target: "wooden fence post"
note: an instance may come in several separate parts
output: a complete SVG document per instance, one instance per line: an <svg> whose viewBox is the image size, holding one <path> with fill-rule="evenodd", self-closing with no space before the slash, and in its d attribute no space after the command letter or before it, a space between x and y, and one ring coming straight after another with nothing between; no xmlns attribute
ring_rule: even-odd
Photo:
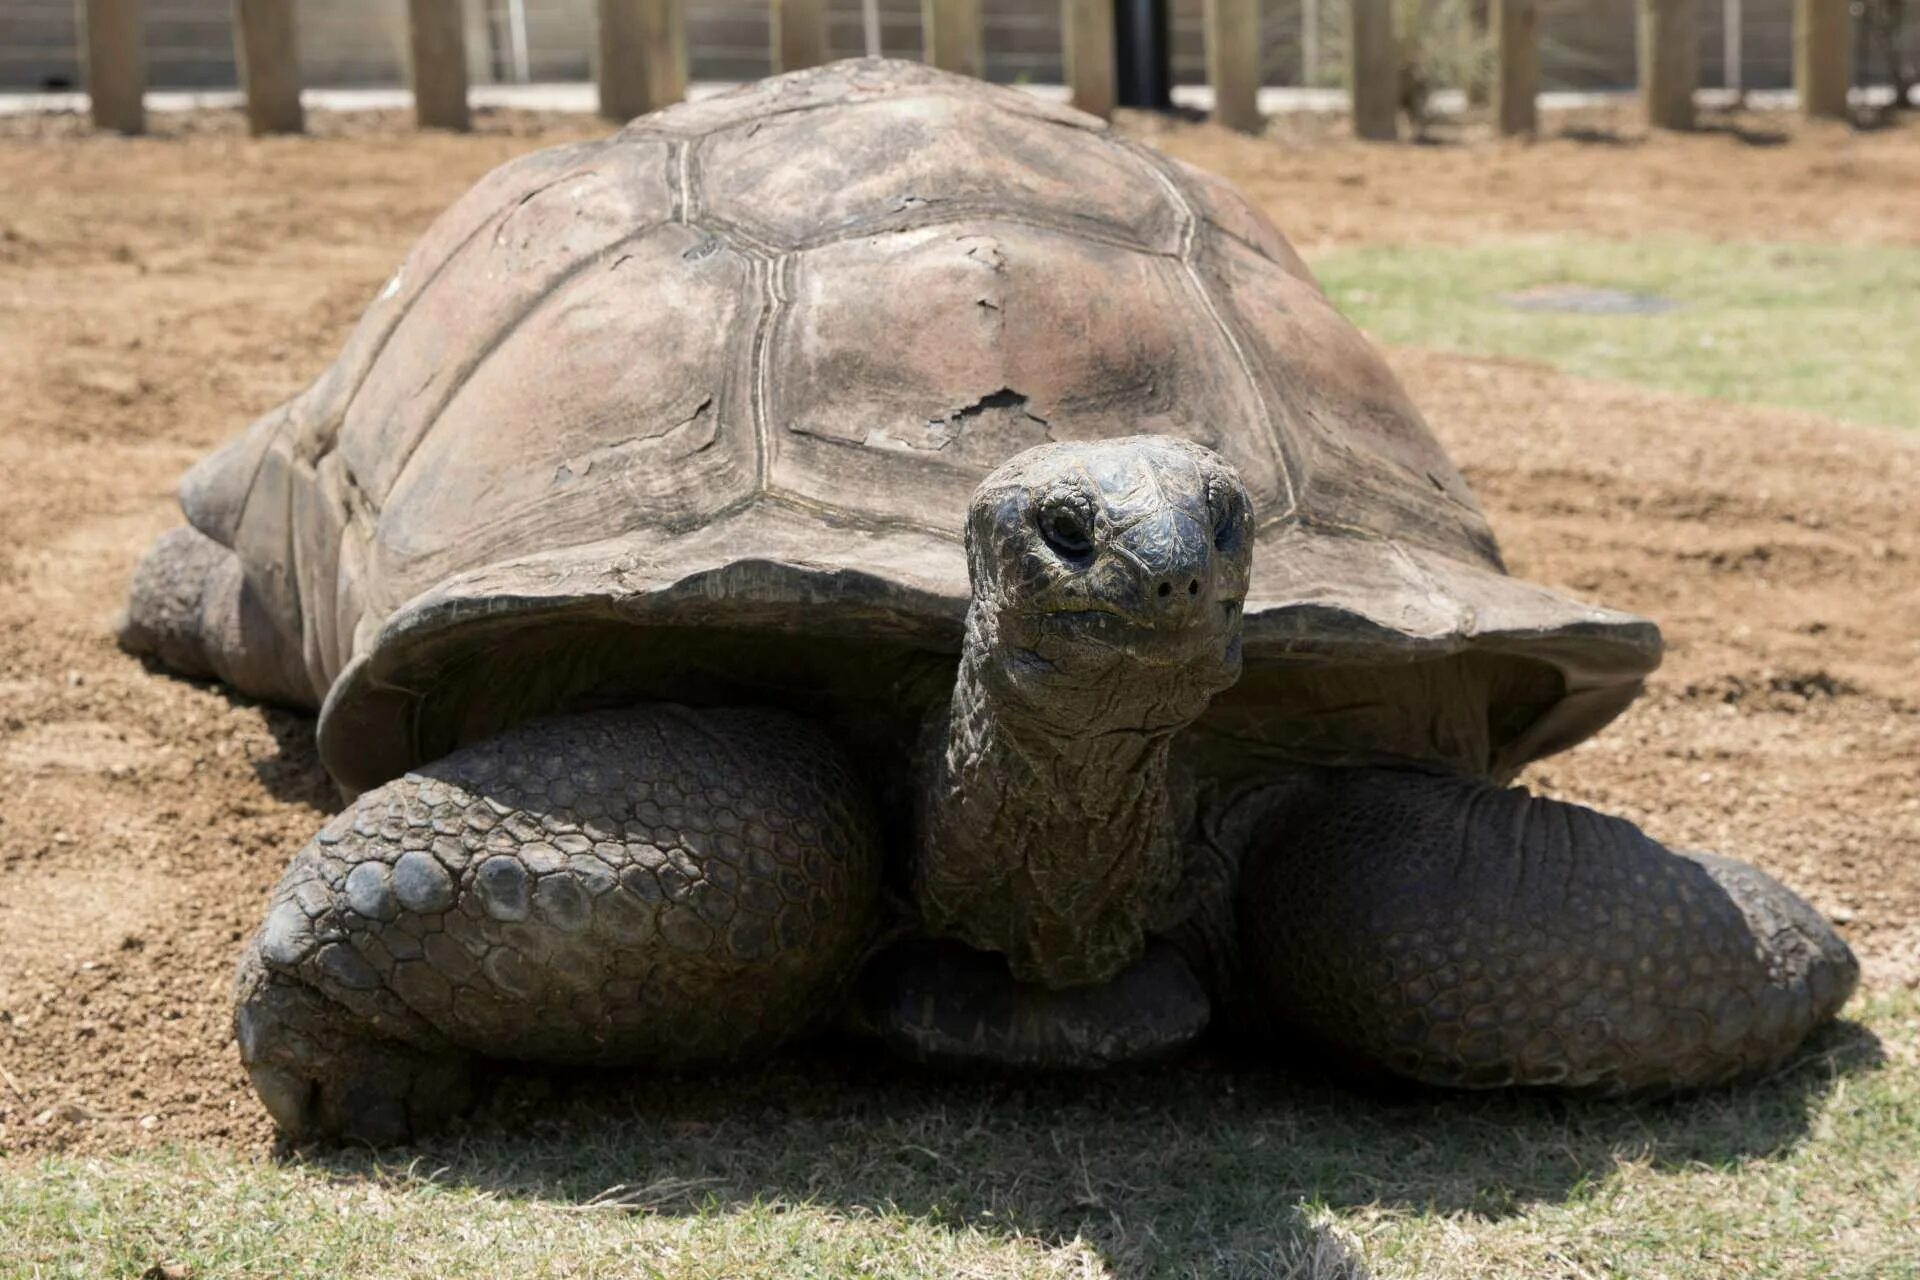
<svg viewBox="0 0 1920 1280"><path fill-rule="evenodd" d="M1072 107L1104 119L1111 119L1117 99L1117 78L1113 0L1062 0L1063 50Z"/></svg>
<svg viewBox="0 0 1920 1280"><path fill-rule="evenodd" d="M1847 0L1796 0L1793 17L1794 81L1801 112L1809 118L1846 119L1848 114L1848 84L1851 74L1849 40L1849 8Z"/></svg>
<svg viewBox="0 0 1920 1280"><path fill-rule="evenodd" d="M938 68L975 77L981 75L983 60L979 0L923 0L924 61Z"/></svg>
<svg viewBox="0 0 1920 1280"><path fill-rule="evenodd" d="M460 0L409 0L410 58L416 120L420 127L465 131L469 129L468 74L465 45L465 18Z"/></svg>
<svg viewBox="0 0 1920 1280"><path fill-rule="evenodd" d="M141 0L82 0L82 16L85 32L85 78L93 123L97 128L129 134L143 133L145 73Z"/></svg>
<svg viewBox="0 0 1920 1280"><path fill-rule="evenodd" d="M775 73L798 70L823 64L829 59L827 0L771 0L772 67Z"/></svg>
<svg viewBox="0 0 1920 1280"><path fill-rule="evenodd" d="M1535 135L1538 127L1537 102L1540 80L1538 29L1538 0L1491 0L1491 26L1497 57L1491 105L1501 135Z"/></svg>
<svg viewBox="0 0 1920 1280"><path fill-rule="evenodd" d="M687 79L684 7L680 0L598 0L598 77L601 116L621 123L684 99Z"/></svg>
<svg viewBox="0 0 1920 1280"><path fill-rule="evenodd" d="M1695 16L1695 0L1638 0L1638 52L1640 91L1648 123L1654 127L1681 130L1694 128L1694 94L1698 78L1698 37Z"/></svg>
<svg viewBox="0 0 1920 1280"><path fill-rule="evenodd" d="M1398 134L1399 77L1392 22L1391 0L1349 0L1348 66L1353 125L1356 136L1368 140L1396 141Z"/></svg>
<svg viewBox="0 0 1920 1280"><path fill-rule="evenodd" d="M1734 94L1737 105L1744 100L1743 33L1743 0L1722 0L1723 83Z"/></svg>
<svg viewBox="0 0 1920 1280"><path fill-rule="evenodd" d="M1214 94L1213 120L1223 126L1246 132L1258 132L1263 124L1257 99L1261 71L1260 8L1258 0L1205 0L1204 17L1207 75Z"/></svg>
<svg viewBox="0 0 1920 1280"><path fill-rule="evenodd" d="M250 130L254 135L302 132L304 125L293 0L235 0L236 45Z"/></svg>
<svg viewBox="0 0 1920 1280"><path fill-rule="evenodd" d="M1307 88L1315 87L1320 73L1320 0L1301 0L1301 86Z"/></svg>

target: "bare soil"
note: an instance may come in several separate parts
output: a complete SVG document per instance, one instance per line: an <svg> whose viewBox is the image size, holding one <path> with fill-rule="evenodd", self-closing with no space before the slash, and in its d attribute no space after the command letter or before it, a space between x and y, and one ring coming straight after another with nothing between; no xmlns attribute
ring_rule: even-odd
<svg viewBox="0 0 1920 1280"><path fill-rule="evenodd" d="M264 1144L270 1131L242 1078L228 1034L230 962L281 869L336 801L312 751L310 721L150 671L115 650L109 630L131 568L151 537L177 520L170 491L184 467L320 372L375 289L427 221L489 167L526 148L602 132L588 120L484 113L473 137L413 134L399 115L316 116L313 138L253 142L230 113L157 118L151 139L95 138L71 118L0 120L0 464L11 497L0 505L0 1150L126 1150L162 1143ZM1533 365L1397 350L1392 358L1486 502L1516 573L1654 616L1666 627L1672 655L1645 698L1602 738L1535 768L1533 785L1630 815L1663 839L1748 856L1799 887L1842 922L1877 986L1920 983L1920 445L1914 436L1574 379ZM1751 117L1694 137L1650 139L1605 113L1556 122L1565 135L1527 146L1476 140L1395 149L1343 143L1325 121L1291 120L1255 141L1192 125L1127 124L1174 152L1242 180L1304 248L1561 233L1920 244L1920 129L1857 134Z"/></svg>

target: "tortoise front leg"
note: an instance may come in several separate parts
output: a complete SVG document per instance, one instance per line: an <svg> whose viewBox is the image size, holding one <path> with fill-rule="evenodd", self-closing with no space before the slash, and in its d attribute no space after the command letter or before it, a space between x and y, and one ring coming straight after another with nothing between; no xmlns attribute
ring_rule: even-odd
<svg viewBox="0 0 1920 1280"><path fill-rule="evenodd" d="M470 1058L666 1068L730 1060L770 1049L831 1013L870 938L879 890L879 840L869 798L836 744L798 718L761 709L698 711L651 705L533 722L467 747L362 796L297 855L239 966L235 1027L242 1058L265 1106L288 1135L397 1141L431 1127L460 1106Z"/></svg>
<svg viewBox="0 0 1920 1280"><path fill-rule="evenodd" d="M1238 907L1251 1017L1274 1035L1302 1034L1346 1059L1431 1084L1454 1086L1548 1085L1609 1091L1709 1085L1775 1064L1843 1005L1855 986L1859 967L1845 943L1808 903L1755 867L1719 856L1670 852L1622 818L1477 782L1387 770L1326 770L1296 792L1247 864Z"/></svg>

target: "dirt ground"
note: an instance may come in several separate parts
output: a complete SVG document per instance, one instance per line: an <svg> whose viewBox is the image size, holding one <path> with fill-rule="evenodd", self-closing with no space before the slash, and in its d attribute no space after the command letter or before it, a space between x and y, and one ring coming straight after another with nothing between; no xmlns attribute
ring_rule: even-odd
<svg viewBox="0 0 1920 1280"><path fill-rule="evenodd" d="M229 964L283 865L335 803L302 718L149 672L116 650L108 631L131 567L151 537L177 520L170 493L181 469L324 368L365 302L427 221L489 166L532 146L602 132L584 119L485 114L475 137L416 135L399 116L316 117L314 138L254 143L231 113L157 117L155 138L91 137L73 118L0 120L0 462L9 496L0 506L0 1150L120 1150L187 1141L261 1145L269 1127L245 1086L227 1033ZM1672 652L1646 698L1603 737L1535 769L1535 786L1634 816L1662 839L1747 856L1780 874L1840 920L1877 986L1920 983L1920 530L1920 437L1568 378L1534 365L1397 350L1394 362L1485 501L1516 573L1656 617ZM1256 141L1190 125L1128 122L1164 147L1241 180L1307 252L1368 241L1428 243L1552 233L1920 244L1920 128L1855 134L1759 117L1725 117L1697 137L1652 139L1605 113L1549 119L1558 136L1527 147L1467 135L1439 145L1387 148L1342 143L1329 122L1303 117Z"/></svg>

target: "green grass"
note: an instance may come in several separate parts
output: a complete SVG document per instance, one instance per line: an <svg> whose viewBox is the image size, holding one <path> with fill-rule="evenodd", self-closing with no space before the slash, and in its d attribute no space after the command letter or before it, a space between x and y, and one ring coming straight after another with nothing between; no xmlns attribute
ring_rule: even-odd
<svg viewBox="0 0 1920 1280"><path fill-rule="evenodd" d="M1379 342L1540 360L1578 374L1751 403L1799 408L1863 422L1920 427L1920 249L1660 242L1616 243L1525 241L1473 247L1397 247L1342 250L1318 257L1312 265L1334 300ZM1504 296L1559 283L1650 293L1679 305L1655 315L1580 315L1516 309Z"/></svg>
<svg viewBox="0 0 1920 1280"><path fill-rule="evenodd" d="M1201 1063L1120 1079L1020 1083L934 1081L858 1058L800 1057L734 1079L624 1088L590 1077L562 1081L550 1092L520 1080L466 1136L381 1158L356 1153L255 1160L204 1150L110 1159L64 1158L0 1166L0 1277L135 1276L166 1260L200 1277L681 1276L1078 1276L1159 1274L1331 1277L1858 1277L1920 1277L1920 1003L1911 993L1867 1003L1765 1082L1667 1102L1572 1102L1514 1095L1379 1097L1320 1081Z"/></svg>

